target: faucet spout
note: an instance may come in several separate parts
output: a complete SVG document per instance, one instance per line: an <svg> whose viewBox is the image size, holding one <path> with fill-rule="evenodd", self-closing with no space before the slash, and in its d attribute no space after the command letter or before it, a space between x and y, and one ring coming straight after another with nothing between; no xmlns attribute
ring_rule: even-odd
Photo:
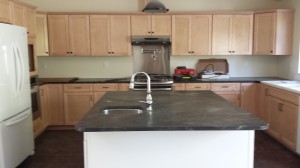
<svg viewBox="0 0 300 168"><path fill-rule="evenodd" d="M145 104L146 102L149 106L150 105L154 102L153 101L151 94L151 79L149 75L147 73L143 72L138 72L134 74L131 77L129 88L132 89L134 89L134 84L135 76L139 74L144 74L147 78L147 93L146 100Z"/></svg>

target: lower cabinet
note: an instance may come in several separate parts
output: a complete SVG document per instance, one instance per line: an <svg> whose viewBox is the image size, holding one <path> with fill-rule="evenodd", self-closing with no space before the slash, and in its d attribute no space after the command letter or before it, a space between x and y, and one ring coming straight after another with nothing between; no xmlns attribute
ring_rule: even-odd
<svg viewBox="0 0 300 168"><path fill-rule="evenodd" d="M268 116L268 120L270 125L267 133L276 139L289 148L295 151L296 149L297 134L298 120L298 111L299 107L298 103L299 97L298 95L287 91L281 90L271 87L267 87L267 99L266 97L267 104L267 108L266 108ZM294 102L288 102L290 101L284 98L290 98Z"/></svg>
<svg viewBox="0 0 300 168"><path fill-rule="evenodd" d="M240 83L211 83L211 91L212 91L224 98L230 102L238 106L240 106Z"/></svg>
<svg viewBox="0 0 300 168"><path fill-rule="evenodd" d="M93 85L91 84L65 84L64 87L64 107L65 121L65 125L74 125L92 108L94 104L94 100Z"/></svg>
<svg viewBox="0 0 300 168"><path fill-rule="evenodd" d="M105 83L101 84L94 84L94 103L96 103L104 96L105 92L110 91L118 91L119 85L116 83Z"/></svg>
<svg viewBox="0 0 300 168"><path fill-rule="evenodd" d="M43 92L43 93L46 97L46 102L42 104L41 103L42 114L47 113L48 125L64 125L65 123L63 96L63 85L61 84L49 84L45 85L46 90L45 88Z"/></svg>
<svg viewBox="0 0 300 168"><path fill-rule="evenodd" d="M256 104L255 100L256 98L256 94L257 84L255 83L241 83L241 103L240 101L241 108L256 115Z"/></svg>

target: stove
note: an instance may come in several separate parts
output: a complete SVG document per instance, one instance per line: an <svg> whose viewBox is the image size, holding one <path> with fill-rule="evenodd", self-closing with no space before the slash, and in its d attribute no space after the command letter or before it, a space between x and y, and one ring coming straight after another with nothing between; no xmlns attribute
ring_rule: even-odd
<svg viewBox="0 0 300 168"><path fill-rule="evenodd" d="M158 74L149 74L151 81L151 90L172 90L173 79L171 76ZM138 75L135 77L134 88L133 90L147 90L147 78L146 76L141 74L142 75Z"/></svg>

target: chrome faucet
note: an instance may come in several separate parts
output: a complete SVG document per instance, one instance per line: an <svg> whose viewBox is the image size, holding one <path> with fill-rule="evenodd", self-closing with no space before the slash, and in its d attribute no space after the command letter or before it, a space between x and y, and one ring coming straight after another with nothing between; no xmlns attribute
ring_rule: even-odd
<svg viewBox="0 0 300 168"><path fill-rule="evenodd" d="M151 94L151 81L150 77L147 73L143 72L138 72L132 75L129 87L130 89L134 89L134 80L136 75L139 74L144 74L147 78L147 92L146 101L141 101L139 102L143 102L149 105L150 105L154 102L153 101Z"/></svg>

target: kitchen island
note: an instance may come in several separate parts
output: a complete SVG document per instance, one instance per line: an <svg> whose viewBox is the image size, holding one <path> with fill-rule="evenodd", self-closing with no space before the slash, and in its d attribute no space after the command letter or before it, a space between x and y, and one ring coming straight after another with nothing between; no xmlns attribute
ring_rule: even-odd
<svg viewBox="0 0 300 168"><path fill-rule="evenodd" d="M151 109L147 108L146 104L139 102L145 100L146 94L144 91L131 91L127 92L108 92L85 116L75 127L79 131L84 132L85 162L85 168L103 167L108 168L117 168L122 167L127 168L161 168L165 167L180 168L186 167L191 168L197 168L201 167L206 168L249 168L253 167L254 143L254 130L264 130L268 128L268 125L251 114L228 102L221 97L210 91L186 92L160 91L156 91L152 93L154 102ZM108 113L107 109L129 108L140 109L138 110L113 110Z"/></svg>

